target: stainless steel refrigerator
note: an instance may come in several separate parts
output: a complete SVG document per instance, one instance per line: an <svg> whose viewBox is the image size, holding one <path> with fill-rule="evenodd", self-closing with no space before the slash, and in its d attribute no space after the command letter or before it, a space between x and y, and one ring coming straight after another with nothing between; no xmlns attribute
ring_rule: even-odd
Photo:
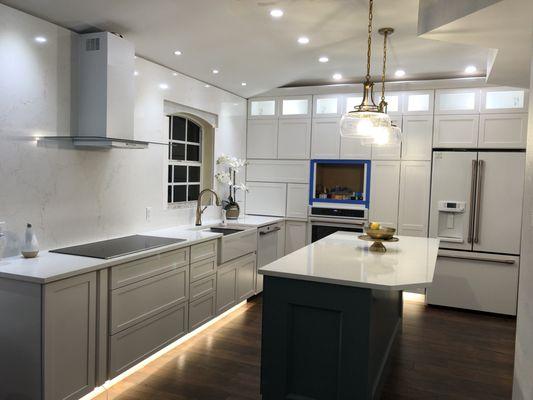
<svg viewBox="0 0 533 400"><path fill-rule="evenodd" d="M525 152L497 151L435 151L433 155L432 187L430 217L430 236L440 238L441 242L434 283L427 291L427 303L432 304L512 315L516 314L521 233L525 156Z"/></svg>

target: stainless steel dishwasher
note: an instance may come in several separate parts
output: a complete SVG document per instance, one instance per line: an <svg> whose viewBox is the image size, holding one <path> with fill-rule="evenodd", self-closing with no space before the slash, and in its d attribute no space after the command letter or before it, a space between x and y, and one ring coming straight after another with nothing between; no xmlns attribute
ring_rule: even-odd
<svg viewBox="0 0 533 400"><path fill-rule="evenodd" d="M281 229L278 223L265 226L258 229L257 268L264 266L276 260L282 255L278 253L278 233ZM263 276L257 273L256 284L256 293L262 292L263 288Z"/></svg>

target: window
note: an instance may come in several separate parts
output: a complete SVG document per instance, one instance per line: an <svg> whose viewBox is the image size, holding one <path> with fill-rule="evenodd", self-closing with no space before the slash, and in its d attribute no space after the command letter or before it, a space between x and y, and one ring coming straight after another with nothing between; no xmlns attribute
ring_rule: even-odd
<svg viewBox="0 0 533 400"><path fill-rule="evenodd" d="M177 116L168 116L169 132L168 177L167 198L168 204L173 204L191 201L196 201L200 191L202 176L202 128L196 123L188 118Z"/></svg>

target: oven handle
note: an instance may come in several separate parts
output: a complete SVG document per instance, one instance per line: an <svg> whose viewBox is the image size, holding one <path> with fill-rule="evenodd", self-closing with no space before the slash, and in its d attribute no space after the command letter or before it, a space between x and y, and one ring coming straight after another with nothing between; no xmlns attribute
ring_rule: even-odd
<svg viewBox="0 0 533 400"><path fill-rule="evenodd" d="M317 217L310 217L308 221L312 223L316 222L335 223L335 224L352 225L357 226L364 227L367 222L366 220L360 220L362 221L355 220L336 218L331 218L323 217L325 218Z"/></svg>

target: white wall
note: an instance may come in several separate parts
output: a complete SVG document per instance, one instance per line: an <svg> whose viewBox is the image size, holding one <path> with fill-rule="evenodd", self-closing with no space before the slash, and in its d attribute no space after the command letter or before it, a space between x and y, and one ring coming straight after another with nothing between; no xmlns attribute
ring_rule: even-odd
<svg viewBox="0 0 533 400"><path fill-rule="evenodd" d="M515 348L515 362L513 400L528 400L533 399L533 59L531 70L531 83L529 108L528 139L526 155L526 164L525 185L523 214L524 218L522 230L521 259L518 302L517 329Z"/></svg>
<svg viewBox="0 0 533 400"><path fill-rule="evenodd" d="M58 142L36 141L34 137L45 135L69 135L71 122L76 118L70 108L72 87L71 48L75 34L67 30L0 4L0 221L6 221L11 242L6 255L16 254L18 250L13 238L20 237L26 222L33 223L42 248L50 248L193 222L194 209L166 209L166 167L167 149L165 145L151 144L147 150L79 150ZM241 157L245 156L246 100L214 87L206 88L204 83L182 75L173 76L172 71L138 57L135 64L139 74L136 79L135 120L135 139L164 142L163 109L166 100L218 115L218 126L215 132L215 156L224 153ZM49 40L43 44L35 43L34 36L43 35ZM145 218L145 207L152 207L152 218L149 223ZM169 90L160 90L159 83L168 83ZM212 208L211 215L218 215L217 210Z"/></svg>

